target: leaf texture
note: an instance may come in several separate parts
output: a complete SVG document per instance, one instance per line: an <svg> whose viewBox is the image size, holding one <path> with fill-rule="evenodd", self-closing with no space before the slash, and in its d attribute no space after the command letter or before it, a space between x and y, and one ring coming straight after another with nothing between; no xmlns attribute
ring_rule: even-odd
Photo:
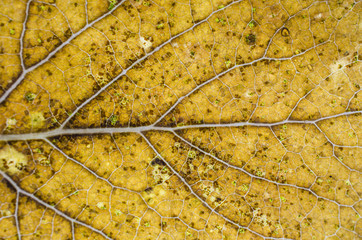
<svg viewBox="0 0 362 240"><path fill-rule="evenodd" d="M315 1L309 0L251 1L199 0L162 1L158 0L71 0L17 1L1 0L0 21L0 220L0 239L360 239L362 234L361 206L362 127L361 60L361 2L345 0Z"/></svg>

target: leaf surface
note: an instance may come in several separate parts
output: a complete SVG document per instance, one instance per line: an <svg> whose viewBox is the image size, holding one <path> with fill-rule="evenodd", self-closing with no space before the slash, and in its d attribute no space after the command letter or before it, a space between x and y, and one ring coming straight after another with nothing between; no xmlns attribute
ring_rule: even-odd
<svg viewBox="0 0 362 240"><path fill-rule="evenodd" d="M361 235L361 176L362 102L360 88L362 82L360 54L361 3L350 1L233 1L215 0L165 1L127 0L18 1L2 0L0 12L0 194L0 239L341 239L359 239Z"/></svg>

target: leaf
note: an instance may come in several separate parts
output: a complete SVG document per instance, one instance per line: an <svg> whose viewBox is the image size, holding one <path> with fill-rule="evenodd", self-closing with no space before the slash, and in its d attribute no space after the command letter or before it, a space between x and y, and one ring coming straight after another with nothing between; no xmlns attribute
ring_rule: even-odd
<svg viewBox="0 0 362 240"><path fill-rule="evenodd" d="M0 195L0 239L280 239L319 239L332 238L355 239L362 235L360 218L362 117L360 43L359 39L361 3L349 1L186 1L110 0L34 1L16 2L4 0L0 12L1 43L0 48Z"/></svg>

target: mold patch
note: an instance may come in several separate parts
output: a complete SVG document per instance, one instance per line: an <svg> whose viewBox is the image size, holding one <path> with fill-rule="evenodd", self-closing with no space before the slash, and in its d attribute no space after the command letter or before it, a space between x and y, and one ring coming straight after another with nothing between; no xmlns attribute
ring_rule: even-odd
<svg viewBox="0 0 362 240"><path fill-rule="evenodd" d="M43 113L39 112L34 112L30 114L30 121L31 127L37 129L37 128L41 128L44 124L45 123L45 119L43 115Z"/></svg>
<svg viewBox="0 0 362 240"><path fill-rule="evenodd" d="M140 43L143 49L147 52L151 50L152 46L152 42L150 40L146 40L144 37L140 37Z"/></svg>
<svg viewBox="0 0 362 240"><path fill-rule="evenodd" d="M0 169L5 172L14 175L12 174L17 174L19 173L26 168L28 162L27 157L23 154L19 152L14 148L8 145L6 146L0 150Z"/></svg>

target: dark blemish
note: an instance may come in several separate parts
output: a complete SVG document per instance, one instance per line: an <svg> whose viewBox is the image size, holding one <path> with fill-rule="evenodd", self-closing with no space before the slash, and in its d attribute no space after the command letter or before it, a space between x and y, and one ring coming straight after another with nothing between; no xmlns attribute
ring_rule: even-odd
<svg viewBox="0 0 362 240"><path fill-rule="evenodd" d="M285 27L284 26L281 30L281 35L284 37L288 37L290 35L290 31Z"/></svg>
<svg viewBox="0 0 362 240"><path fill-rule="evenodd" d="M254 34L250 34L246 36L245 40L248 45L254 45L256 41L256 36Z"/></svg>
<svg viewBox="0 0 362 240"><path fill-rule="evenodd" d="M15 192L15 189L13 185L9 182L7 180L3 179L1 182L5 183L8 188L9 188L11 192Z"/></svg>
<svg viewBox="0 0 362 240"><path fill-rule="evenodd" d="M158 158L157 158L155 159L151 162L152 167L153 166L157 165L155 164L162 166L166 166L165 162L162 160Z"/></svg>
<svg viewBox="0 0 362 240"><path fill-rule="evenodd" d="M72 33L70 28L68 28L65 32L64 36L67 38L68 38L73 35L72 34Z"/></svg>

